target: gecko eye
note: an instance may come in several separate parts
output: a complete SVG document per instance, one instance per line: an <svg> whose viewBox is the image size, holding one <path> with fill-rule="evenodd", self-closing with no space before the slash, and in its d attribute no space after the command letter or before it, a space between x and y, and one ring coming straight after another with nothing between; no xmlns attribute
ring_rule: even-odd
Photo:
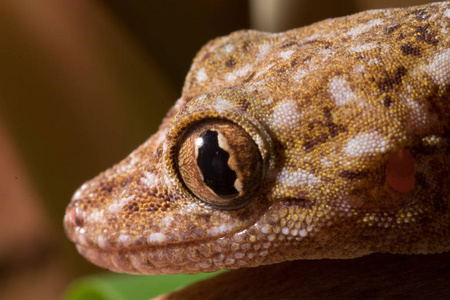
<svg viewBox="0 0 450 300"><path fill-rule="evenodd" d="M234 210L242 207L250 201L252 192L259 187L262 177L262 157L256 144L249 134L239 126L229 121L217 120L207 120L192 127L184 134L179 145L177 159L178 169L183 181L190 191L203 201L219 209Z"/></svg>

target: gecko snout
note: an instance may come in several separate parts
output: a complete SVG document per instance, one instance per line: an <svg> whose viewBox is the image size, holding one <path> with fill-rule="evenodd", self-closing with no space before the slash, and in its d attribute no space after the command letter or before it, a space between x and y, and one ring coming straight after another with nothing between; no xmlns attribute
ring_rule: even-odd
<svg viewBox="0 0 450 300"><path fill-rule="evenodd" d="M67 208L66 213L66 215L65 222L69 222L72 226L83 227L84 223L84 219L79 209L77 211L77 207L75 207L72 205L71 205Z"/></svg>

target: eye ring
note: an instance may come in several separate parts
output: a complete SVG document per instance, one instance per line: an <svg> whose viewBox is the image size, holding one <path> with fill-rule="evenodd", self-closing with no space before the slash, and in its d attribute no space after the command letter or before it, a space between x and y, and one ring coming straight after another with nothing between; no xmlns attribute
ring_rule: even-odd
<svg viewBox="0 0 450 300"><path fill-rule="evenodd" d="M182 181L190 192L204 202L218 209L229 210L235 210L241 208L250 202L254 193L260 186L263 175L263 160L258 147L253 139L243 128L231 121L216 119L207 119L191 126L181 137L176 152L176 165Z"/></svg>

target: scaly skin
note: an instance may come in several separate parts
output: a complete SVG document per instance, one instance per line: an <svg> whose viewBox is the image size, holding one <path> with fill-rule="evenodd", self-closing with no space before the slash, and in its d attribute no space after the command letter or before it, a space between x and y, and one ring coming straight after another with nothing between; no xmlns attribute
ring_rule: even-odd
<svg viewBox="0 0 450 300"><path fill-rule="evenodd" d="M296 259L353 258L376 252L412 254L445 252L450 249L450 2L443 2L418 7L369 11L347 17L327 20L305 27L278 34L242 31L209 42L197 55L187 77L181 98L169 112L158 131L123 161L83 185L74 195L64 219L66 232L81 254L97 265L119 272L152 274L159 273L194 273L261 265ZM247 155L243 161L260 162L261 169L253 168L245 200L234 207L219 207L197 197L197 191L190 189L178 166L190 157L177 154L189 129L207 119L212 124L222 119L247 132L242 139L254 144L256 150L235 149L238 156ZM196 177L197 168L187 165L186 173ZM229 159L230 168L240 175Z"/></svg>

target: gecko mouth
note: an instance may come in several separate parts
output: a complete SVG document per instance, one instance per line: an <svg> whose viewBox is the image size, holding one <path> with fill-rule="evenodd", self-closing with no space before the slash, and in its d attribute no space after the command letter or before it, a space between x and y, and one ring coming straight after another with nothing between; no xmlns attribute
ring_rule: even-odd
<svg viewBox="0 0 450 300"><path fill-rule="evenodd" d="M246 227L233 230L223 230L222 234L207 238L203 235L195 239L184 241L155 241L150 245L147 237L126 240L119 235L111 240L117 241L113 244L103 234L88 232L88 223L82 210L73 205L68 206L64 220L64 225L67 235L76 245L78 251L89 261L101 267L117 272L140 274L170 274L181 273L192 274L202 272L211 272L223 269L232 269L255 266L262 264L269 252L266 248L270 245L266 242L263 246L263 241L252 244L248 243L249 231L253 232L255 224L262 218L262 214L253 222L249 223Z"/></svg>
<svg viewBox="0 0 450 300"><path fill-rule="evenodd" d="M268 226L273 216L268 212L259 215L256 220L244 228L226 232L213 237L177 242L168 242L159 244L149 244L147 238L140 238L125 244L106 245L96 234L90 235L96 237L93 241L84 234L77 234L86 227L80 215L77 219L76 211L72 212L70 207L67 212L65 219L65 226L69 237L74 241L79 252L89 261L101 267L117 272L140 274L170 274L181 273L192 274L202 272L211 272L223 269L235 269L243 267L250 267L295 259L295 255L307 259L323 258L323 252L328 253L327 258L348 257L355 257L370 253L367 249L350 253L343 253L337 248L338 240L327 240L317 231L303 232L301 226L298 230L292 222L292 229L282 228L279 233L274 232L278 226ZM269 208L279 212L279 207L275 204ZM296 248L297 254L292 251L286 252L286 248Z"/></svg>
<svg viewBox="0 0 450 300"><path fill-rule="evenodd" d="M193 274L201 272L210 272L217 271L221 269L234 269L246 266L247 267L260 265L263 261L268 252L259 253L264 255L259 255L252 251L242 252L238 251L230 254L226 254L230 245L223 245L218 247L218 243L204 242L202 243L188 243L173 245L147 247L138 249L127 250L91 248L78 244L76 246L78 251L89 261L101 267L117 272L137 274L173 274L180 273Z"/></svg>

